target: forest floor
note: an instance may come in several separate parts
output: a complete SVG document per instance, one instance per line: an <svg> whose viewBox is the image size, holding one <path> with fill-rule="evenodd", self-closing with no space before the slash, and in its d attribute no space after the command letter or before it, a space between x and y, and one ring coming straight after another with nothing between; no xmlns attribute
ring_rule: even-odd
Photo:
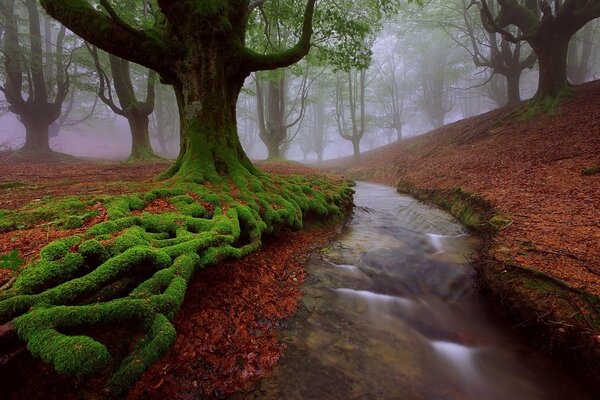
<svg viewBox="0 0 600 400"><path fill-rule="evenodd" d="M192 279L183 306L173 322L177 332L176 342L162 359L147 370L127 396L131 399L160 399L221 398L270 373L286 346L276 339L276 330L296 309L304 276L303 263L310 253L333 239L339 230L337 226L308 221L306 228L298 232L284 232L275 238L268 238L260 250L240 260L225 263L216 268L207 268ZM151 188L152 184L149 180L167 167L168 162L130 164L72 161L55 163L8 162L0 165L0 209L16 209L31 202L41 201L48 196L86 196L113 195ZM96 378L80 380L57 374L51 367L22 350L14 361L3 367L4 360L0 354L0 372L1 397L11 399L57 399L98 398L103 382ZM60 230L42 226L26 226L0 235L0 255L17 248L27 261L36 260L42 247L54 240L79 233L89 225L106 219L105 211L98 209L99 215L81 228ZM282 174L311 174L316 170L293 163L259 164L264 171ZM0 286L10 279L13 271L0 269ZM160 212L161 202L152 202L153 212Z"/></svg>
<svg viewBox="0 0 600 400"><path fill-rule="evenodd" d="M519 318L519 325L535 325L543 335L546 347L561 347L590 353L591 367L600 360L600 162L600 80L577 88L574 95L565 101L555 115L543 115L526 122L519 122L505 118L511 110L501 109L451 124L421 136L404 140L364 154L359 162L346 158L326 163L325 167L344 172L354 179L368 180L399 187L400 191L413 191L431 198L451 189L461 193L474 194L491 206L487 213L501 215L506 223L486 241L479 263L482 285Z"/></svg>

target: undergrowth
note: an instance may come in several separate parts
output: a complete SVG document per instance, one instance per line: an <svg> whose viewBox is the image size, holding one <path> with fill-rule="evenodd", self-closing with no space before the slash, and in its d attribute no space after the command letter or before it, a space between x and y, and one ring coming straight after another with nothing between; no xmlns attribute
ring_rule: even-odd
<svg viewBox="0 0 600 400"><path fill-rule="evenodd" d="M158 360L175 340L176 333L171 321L182 304L189 280L197 270L229 258L239 258L259 248L264 235L274 234L283 229L301 229L305 217L341 218L351 204L352 191L348 182L342 181L333 182L317 176L294 176L284 177L259 173L255 176L240 177L201 184L168 181L150 191L117 196L107 196L86 201L76 198L50 199L42 205L0 215L0 228L11 231L17 223L30 223L42 219L57 219L57 226L70 227L68 221L78 225L74 218L84 216L89 205L101 203L106 210L107 220L90 227L81 234L54 241L43 248L38 259L24 268L10 289L0 293L0 323L13 323L19 337L26 342L30 353L53 366L59 373L80 376L108 372L111 376L107 386L112 394L120 393L134 382L146 368ZM137 339L129 355L122 359L110 353L105 345L89 336L66 334L77 329L133 322L142 327L143 335ZM148 204L157 199L167 200L170 207L156 214L143 211Z"/></svg>

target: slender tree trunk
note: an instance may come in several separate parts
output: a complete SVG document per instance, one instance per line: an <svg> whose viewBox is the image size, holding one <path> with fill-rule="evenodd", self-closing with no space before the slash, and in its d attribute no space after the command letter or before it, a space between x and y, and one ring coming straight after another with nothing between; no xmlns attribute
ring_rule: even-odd
<svg viewBox="0 0 600 400"><path fill-rule="evenodd" d="M316 151L317 159L319 163L323 161L323 151Z"/></svg>
<svg viewBox="0 0 600 400"><path fill-rule="evenodd" d="M156 156L152 149L149 136L149 120L148 116L140 115L131 115L127 118L130 128L132 142L130 155L127 161L135 161L156 158Z"/></svg>
<svg viewBox="0 0 600 400"><path fill-rule="evenodd" d="M26 152L37 153L50 153L51 151L49 144L49 127L46 123L38 121L30 121L24 120L23 124L26 130L26 140L22 150Z"/></svg>
<svg viewBox="0 0 600 400"><path fill-rule="evenodd" d="M557 37L555 41L546 40L533 48L538 57L539 65L539 83L537 92L535 97L539 100L546 98L559 98L565 95L569 90L569 85L567 79L567 64L568 46L570 37Z"/></svg>
<svg viewBox="0 0 600 400"><path fill-rule="evenodd" d="M354 159L357 161L360 160L360 140L352 140L353 150Z"/></svg>

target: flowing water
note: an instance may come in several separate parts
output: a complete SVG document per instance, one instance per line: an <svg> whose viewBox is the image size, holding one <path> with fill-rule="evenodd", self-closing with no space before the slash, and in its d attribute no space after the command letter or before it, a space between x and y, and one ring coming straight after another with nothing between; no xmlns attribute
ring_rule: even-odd
<svg viewBox="0 0 600 400"><path fill-rule="evenodd" d="M447 213L424 205L409 197L397 194L392 188L359 182L355 197L355 213L336 244L308 263L301 310L281 334L288 348L272 376L262 380L259 389L243 397L257 399L479 399L486 400L585 399L594 398L554 363L539 356L516 337L513 332L490 316L473 290L474 273L467 260L476 250L479 241L470 235Z"/></svg>

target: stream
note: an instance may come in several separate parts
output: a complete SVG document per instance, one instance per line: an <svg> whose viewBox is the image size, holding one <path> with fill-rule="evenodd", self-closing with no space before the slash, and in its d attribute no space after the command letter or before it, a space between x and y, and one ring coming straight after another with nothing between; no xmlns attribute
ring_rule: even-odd
<svg viewBox="0 0 600 400"><path fill-rule="evenodd" d="M355 196L356 210L337 241L319 256L312 257L306 266L307 278L303 286L304 295L299 313L287 323L280 336L288 347L271 377L263 379L256 390L241 396L246 399L480 399L484 400L535 399L592 399L583 386L553 361L538 354L510 329L492 316L474 290L474 272L468 261L478 248L478 241L447 213L420 203L413 198L396 193L393 188L367 183L358 183Z"/></svg>

